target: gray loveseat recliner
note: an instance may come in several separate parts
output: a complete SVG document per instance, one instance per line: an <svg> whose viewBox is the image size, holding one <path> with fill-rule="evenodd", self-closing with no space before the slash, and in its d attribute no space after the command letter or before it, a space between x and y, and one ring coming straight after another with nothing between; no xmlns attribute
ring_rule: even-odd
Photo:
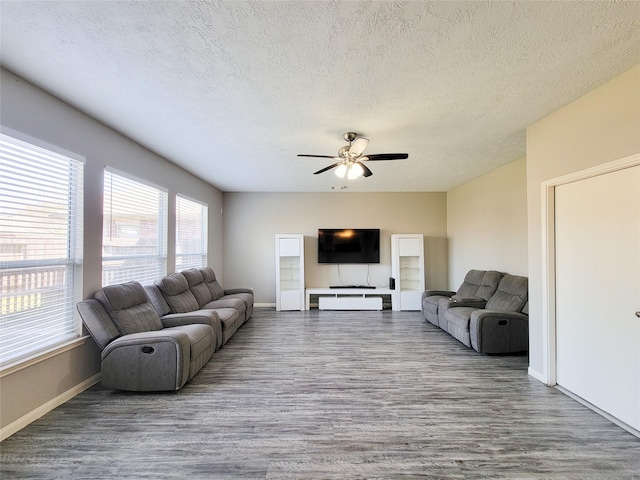
<svg viewBox="0 0 640 480"><path fill-rule="evenodd" d="M496 290L503 274L496 271L474 270L470 270L466 275L463 282L457 291L439 290L430 289L423 292L422 301L422 311L425 319L436 326L440 326L443 330L447 331L447 322L445 316L446 310L457 302L464 301L466 305L482 308L486 305L486 303Z"/></svg>
<svg viewBox="0 0 640 480"><path fill-rule="evenodd" d="M136 281L104 287L95 294L95 298L79 302L77 308L88 331L101 349L102 382L104 386L116 389L134 391L163 391L178 390L202 368L211 357L219 342L212 326L219 322L215 314L209 313L195 317L172 318L170 327L163 324L142 285Z"/></svg>
<svg viewBox="0 0 640 480"><path fill-rule="evenodd" d="M524 277L511 275L504 275L494 293L483 308L479 308L471 302L460 301L452 303L444 314L447 332L467 346L481 353L495 354L524 352L528 350L528 279Z"/></svg>

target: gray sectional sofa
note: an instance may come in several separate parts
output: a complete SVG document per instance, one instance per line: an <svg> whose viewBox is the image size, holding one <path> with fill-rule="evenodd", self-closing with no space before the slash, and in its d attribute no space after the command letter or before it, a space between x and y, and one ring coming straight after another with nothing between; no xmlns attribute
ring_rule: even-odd
<svg viewBox="0 0 640 480"><path fill-rule="evenodd" d="M524 352L528 350L528 281L526 277L510 275L494 271L470 270L458 291L428 290L423 293L422 302L422 310L426 320L442 329L464 344L480 353L499 354Z"/></svg>
<svg viewBox="0 0 640 480"><path fill-rule="evenodd" d="M79 302L77 307L86 328L101 350L102 384L110 388L133 391L157 391L178 390L200 370L218 349L222 347L253 314L253 292L249 289L223 289L211 268L187 270L164 277L152 285L142 286L138 281L104 287L94 294L94 298Z"/></svg>

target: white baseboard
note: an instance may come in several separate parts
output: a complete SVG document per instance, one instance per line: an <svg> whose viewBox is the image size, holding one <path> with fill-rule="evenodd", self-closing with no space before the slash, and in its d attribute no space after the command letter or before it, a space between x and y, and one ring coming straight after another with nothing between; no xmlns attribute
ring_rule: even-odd
<svg viewBox="0 0 640 480"><path fill-rule="evenodd" d="M545 384L548 385L547 379L546 379L545 375L540 372L529 367L528 370L528 375Z"/></svg>
<svg viewBox="0 0 640 480"><path fill-rule="evenodd" d="M560 386L556 385L555 388L559 391L602 416L608 420L622 428L640 439L640 430L638 430L624 422L613 416L607 412L602 410L594 405L568 390Z"/></svg>
<svg viewBox="0 0 640 480"><path fill-rule="evenodd" d="M4 440L28 425L41 417L97 383L101 380L101 373L98 373L54 398L6 426L0 429L0 441Z"/></svg>
<svg viewBox="0 0 640 480"><path fill-rule="evenodd" d="M271 307L275 308L276 306L276 304L274 303L256 303L255 302L254 307Z"/></svg>

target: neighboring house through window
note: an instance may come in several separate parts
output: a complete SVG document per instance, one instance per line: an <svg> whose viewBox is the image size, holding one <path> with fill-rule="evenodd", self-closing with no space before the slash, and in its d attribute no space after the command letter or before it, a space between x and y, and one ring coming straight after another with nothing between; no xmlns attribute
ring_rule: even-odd
<svg viewBox="0 0 640 480"><path fill-rule="evenodd" d="M207 229L208 205L187 198L181 195L176 195L176 271L179 271L191 268L202 268L207 266Z"/></svg>
<svg viewBox="0 0 640 480"><path fill-rule="evenodd" d="M0 366L4 368L57 348L66 343L80 337L81 329L74 305L82 298L83 178L84 162L82 158L17 134L11 136L0 134Z"/></svg>
<svg viewBox="0 0 640 480"><path fill-rule="evenodd" d="M104 201L102 259L102 285L106 286L135 280L143 284L150 284L167 274L167 219L168 195L166 190L108 169L104 172Z"/></svg>

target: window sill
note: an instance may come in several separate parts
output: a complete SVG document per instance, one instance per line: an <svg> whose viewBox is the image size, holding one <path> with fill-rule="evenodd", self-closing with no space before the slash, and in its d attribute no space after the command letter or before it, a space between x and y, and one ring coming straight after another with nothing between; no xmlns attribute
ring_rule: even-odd
<svg viewBox="0 0 640 480"><path fill-rule="evenodd" d="M16 361L7 363L7 364L0 367L0 378L14 373L46 360L84 344L89 337L88 336L84 336L66 342L53 347L49 350L36 354L30 357L20 359Z"/></svg>

